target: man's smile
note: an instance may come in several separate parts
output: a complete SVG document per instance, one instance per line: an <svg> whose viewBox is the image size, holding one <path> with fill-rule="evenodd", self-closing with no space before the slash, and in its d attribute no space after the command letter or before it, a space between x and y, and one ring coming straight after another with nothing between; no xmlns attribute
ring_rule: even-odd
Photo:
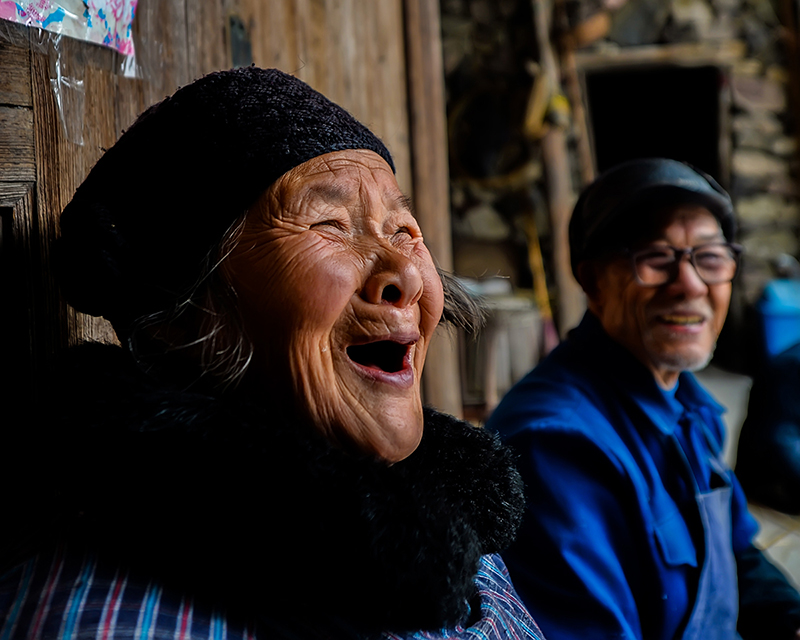
<svg viewBox="0 0 800 640"><path fill-rule="evenodd" d="M657 317L661 322L669 324L686 325L693 325L702 323L706 319L701 315L686 315L671 314L667 315L662 315Z"/></svg>

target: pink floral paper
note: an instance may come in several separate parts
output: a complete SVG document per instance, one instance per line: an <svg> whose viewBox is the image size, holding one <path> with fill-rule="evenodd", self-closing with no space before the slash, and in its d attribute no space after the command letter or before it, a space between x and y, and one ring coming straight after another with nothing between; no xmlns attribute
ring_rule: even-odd
<svg viewBox="0 0 800 640"><path fill-rule="evenodd" d="M135 11L138 0L22 0L18 1L0 0L0 18L29 26L42 28L54 33L60 34L113 48L126 55L133 55L132 26Z"/></svg>

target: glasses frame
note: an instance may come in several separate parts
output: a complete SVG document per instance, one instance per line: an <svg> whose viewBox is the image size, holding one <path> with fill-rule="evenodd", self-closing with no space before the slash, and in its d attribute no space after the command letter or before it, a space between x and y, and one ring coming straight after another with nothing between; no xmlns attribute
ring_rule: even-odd
<svg viewBox="0 0 800 640"><path fill-rule="evenodd" d="M679 265L687 255L699 279L708 286L718 284L726 284L734 280L739 271L740 259L743 252L743 246L739 244L730 242L708 242L692 247L680 248L669 245L658 245L658 247L672 250L675 256L675 261L671 264L667 279L664 283L652 284L643 282L638 273L636 259L641 254L650 251L652 247L634 251L630 249L624 250L631 260L631 267L637 284L644 287L653 288L668 285L675 281L679 274ZM733 276L729 279L709 283L701 275L695 260L695 252L711 246L725 246L732 252L735 265Z"/></svg>

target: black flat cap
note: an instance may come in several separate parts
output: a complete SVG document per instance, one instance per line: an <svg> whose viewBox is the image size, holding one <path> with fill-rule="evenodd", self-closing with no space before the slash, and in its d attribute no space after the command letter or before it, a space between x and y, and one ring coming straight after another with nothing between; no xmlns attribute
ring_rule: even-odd
<svg viewBox="0 0 800 640"><path fill-rule="evenodd" d="M204 265L230 225L281 175L306 161L329 152L360 148L376 152L394 169L393 161L383 142L347 112L298 79L277 70L249 67L206 75L145 111L97 163L61 215L61 237L55 245L55 271L67 301L80 311L110 319L118 331L126 329L140 317L176 306L195 287Z"/></svg>
<svg viewBox="0 0 800 640"><path fill-rule="evenodd" d="M569 227L569 238L572 272L577 276L577 265L585 259L598 256L615 241L614 234L624 235L626 230L640 228L648 215L656 212L659 207L669 204L697 203L707 208L718 220L723 233L729 241L733 239L736 228L732 203L730 197L711 176L682 162L663 158L646 158L628 161L611 168L602 174L583 191L574 208Z"/></svg>

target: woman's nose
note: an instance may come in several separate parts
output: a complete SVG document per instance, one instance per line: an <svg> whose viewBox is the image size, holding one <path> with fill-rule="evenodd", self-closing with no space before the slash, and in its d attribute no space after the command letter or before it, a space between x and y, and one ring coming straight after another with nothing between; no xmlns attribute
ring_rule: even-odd
<svg viewBox="0 0 800 640"><path fill-rule="evenodd" d="M414 305L422 295L423 289L422 274L414 262L408 257L393 249L385 249L375 262L361 292L361 297L366 301L372 304L390 304L397 307L402 308Z"/></svg>

